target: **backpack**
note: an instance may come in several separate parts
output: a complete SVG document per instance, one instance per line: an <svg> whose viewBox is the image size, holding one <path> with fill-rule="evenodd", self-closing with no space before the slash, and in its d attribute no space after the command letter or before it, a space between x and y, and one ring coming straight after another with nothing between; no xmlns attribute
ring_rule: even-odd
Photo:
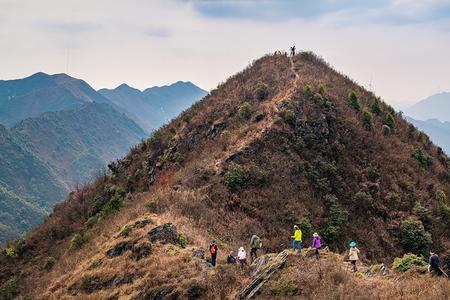
<svg viewBox="0 0 450 300"><path fill-rule="evenodd" d="M211 245L210 248L210 252L211 254L215 254L216 252L216 250L215 245Z"/></svg>
<svg viewBox="0 0 450 300"><path fill-rule="evenodd" d="M251 246L252 248L256 248L256 249L260 248L260 239L259 237L255 235L252 240L251 242Z"/></svg>

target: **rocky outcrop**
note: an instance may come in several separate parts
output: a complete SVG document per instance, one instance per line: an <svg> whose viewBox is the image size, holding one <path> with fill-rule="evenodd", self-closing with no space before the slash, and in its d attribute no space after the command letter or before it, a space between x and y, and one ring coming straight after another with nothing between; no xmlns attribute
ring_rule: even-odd
<svg viewBox="0 0 450 300"><path fill-rule="evenodd" d="M106 252L106 255L110 258L116 257L122 255L124 252L132 249L134 244L137 242L135 241L124 241L117 244Z"/></svg>
<svg viewBox="0 0 450 300"><path fill-rule="evenodd" d="M265 256L261 257L260 263L267 261L265 265L249 285L248 285L241 291L239 295L239 299L249 299L253 297L270 278L275 272L277 270L283 267L289 255L289 250L284 250L275 257L271 259L261 259Z"/></svg>
<svg viewBox="0 0 450 300"><path fill-rule="evenodd" d="M154 228L147 233L148 237L151 242L155 242L158 241L164 244L169 243L174 244L174 245L178 243L178 235L176 227L171 223L167 223L160 226Z"/></svg>

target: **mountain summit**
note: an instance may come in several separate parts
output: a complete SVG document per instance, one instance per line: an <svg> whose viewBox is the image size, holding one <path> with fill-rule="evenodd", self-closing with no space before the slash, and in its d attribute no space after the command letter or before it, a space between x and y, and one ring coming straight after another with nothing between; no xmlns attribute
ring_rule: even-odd
<svg viewBox="0 0 450 300"><path fill-rule="evenodd" d="M150 132L158 128L163 124L175 117L184 110L190 107L193 103L207 94L207 92L190 82L185 82L179 81L173 84L159 87L157 86L148 88L143 91L133 88L124 83L113 89L102 89L98 92L111 101L132 119L137 120L142 127Z"/></svg>
<svg viewBox="0 0 450 300"><path fill-rule="evenodd" d="M0 124L10 127L14 125L20 121L30 117L36 117L45 112L49 112L79 108L83 104L96 102L103 103L110 103L110 101L98 93L88 85L85 81L71 77L66 74L60 74L50 75L40 72L23 79L0 81Z"/></svg>
<svg viewBox="0 0 450 300"><path fill-rule="evenodd" d="M281 54L264 56L228 80L132 150L126 157L110 164L110 172L69 196L43 224L20 240L10 244L1 260L1 282L18 285L22 294L42 299L81 298L92 299L105 298L156 299L233 297L251 279L231 266L223 266L226 254L248 244L253 233L259 235L263 242L263 252L278 252L289 247L293 223L304 229L304 247L308 246L312 230L319 232L326 244L334 251L345 251L349 240L356 239L364 261L387 261L406 252L425 254L431 246L439 253L450 247L449 225L450 163L448 157L390 107L311 53L303 52L292 57ZM201 259L202 249L212 240L219 242L219 268L214 269ZM301 289L287 295L309 292ZM373 293L375 289L364 288L364 292ZM383 282L379 287L391 291Z"/></svg>
<svg viewBox="0 0 450 300"><path fill-rule="evenodd" d="M407 109L406 109L405 113L409 116L415 119L424 121L429 119L433 119L435 118L443 122L450 121L450 92L443 92L438 94L433 95L419 102Z"/></svg>

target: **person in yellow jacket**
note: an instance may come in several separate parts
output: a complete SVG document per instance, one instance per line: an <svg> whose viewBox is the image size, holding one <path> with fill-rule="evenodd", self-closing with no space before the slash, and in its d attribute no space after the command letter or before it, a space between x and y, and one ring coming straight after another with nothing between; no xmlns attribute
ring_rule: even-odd
<svg viewBox="0 0 450 300"><path fill-rule="evenodd" d="M295 235L291 236L292 240L292 251L295 252L296 245L298 248L298 252L299 256L301 254L302 246L302 232L298 226L296 225L294 225L294 234Z"/></svg>

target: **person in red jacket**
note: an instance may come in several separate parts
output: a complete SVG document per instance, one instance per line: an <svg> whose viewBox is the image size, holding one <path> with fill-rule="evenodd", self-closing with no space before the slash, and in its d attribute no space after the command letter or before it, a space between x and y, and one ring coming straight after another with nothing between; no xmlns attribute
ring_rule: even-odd
<svg viewBox="0 0 450 300"><path fill-rule="evenodd" d="M209 249L211 256L211 263L215 268L216 264L217 254L218 250L218 246L216 242L216 241L213 240L209 247Z"/></svg>

